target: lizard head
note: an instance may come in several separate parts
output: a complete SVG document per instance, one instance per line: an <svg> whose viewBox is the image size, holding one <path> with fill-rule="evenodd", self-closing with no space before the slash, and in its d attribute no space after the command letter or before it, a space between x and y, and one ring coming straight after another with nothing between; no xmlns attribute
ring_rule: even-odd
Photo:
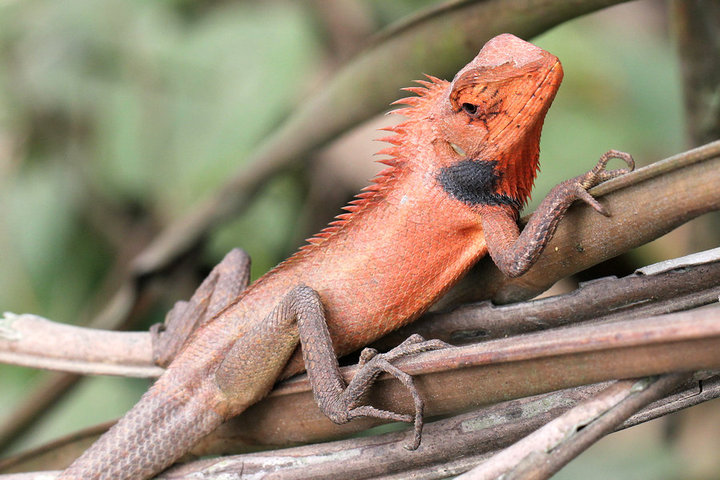
<svg viewBox="0 0 720 480"><path fill-rule="evenodd" d="M447 115L451 125L446 135L455 137L460 146L470 155L482 153L489 140L506 144L523 133L512 133L512 129L521 131L528 127L527 123L542 121L559 87L563 73L557 57L510 34L502 34L490 40L472 62L459 71L450 85L449 104L453 114Z"/></svg>
<svg viewBox="0 0 720 480"><path fill-rule="evenodd" d="M448 160L444 167L460 169L453 175L479 175L484 178L482 188L493 190L485 193L504 197L513 205L521 206L527 201L538 167L540 133L545 115L554 98L563 76L562 68L557 57L510 34L504 34L491 39L474 59L458 73L442 94L446 95L444 102L437 102L431 115L437 155ZM458 179L463 183L470 182L472 178Z"/></svg>
<svg viewBox="0 0 720 480"><path fill-rule="evenodd" d="M380 161L389 166L361 196L368 198L376 191L382 191L382 186L402 173L414 169L434 173L433 177L448 194L474 208L486 205L506 205L517 211L529 198L538 167L540 133L545 116L561 83L563 72L557 57L510 34L502 34L488 41L476 57L449 82L428 75L429 80L418 81L419 86L403 89L417 95L401 99L394 103L407 105L392 112L406 117L407 121L384 129L394 134L381 139L393 145L378 152L391 157Z"/></svg>

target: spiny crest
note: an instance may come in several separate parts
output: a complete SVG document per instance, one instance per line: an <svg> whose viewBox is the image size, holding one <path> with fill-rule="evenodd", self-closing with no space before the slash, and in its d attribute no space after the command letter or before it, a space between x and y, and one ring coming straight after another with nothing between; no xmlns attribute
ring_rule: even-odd
<svg viewBox="0 0 720 480"><path fill-rule="evenodd" d="M391 103L391 105L406 105L408 106L391 111L390 113L395 114L399 114L410 118L415 117L419 107L428 101L429 96L428 94L432 92L437 88L445 86L447 82L436 77L426 74L427 80L415 80L415 82L421 86L417 86L402 88L401 90L415 94L415 96L404 97Z"/></svg>
<svg viewBox="0 0 720 480"><path fill-rule="evenodd" d="M346 206L342 207L345 212L338 215L323 230L306 240L308 243L300 248L300 252L304 252L313 246L319 244L337 232L352 219L355 214L367 206L376 203L381 202L384 195L384 191L397 176L397 171L401 168L402 160L398 158L392 158L394 159L382 160L380 162L391 166L381 171L372 179L370 184L363 188Z"/></svg>
<svg viewBox="0 0 720 480"><path fill-rule="evenodd" d="M346 224L360 211L366 207L381 202L385 195L386 190L398 176L403 167L405 160L402 154L402 144L408 129L412 127L412 119L419 106L426 102L428 95L433 89L445 86L447 82L426 74L427 80L415 80L420 86L409 87L401 89L417 95L400 99L392 103L392 105L402 104L408 106L389 112L393 114L399 114L407 117L411 120L379 129L392 134L378 140L391 144L377 152L377 155L384 155L388 157L376 161L389 167L380 172L343 209L345 213L340 214L331 221L328 226L315 235L307 239L307 244L300 248L300 252L306 251L314 246L319 244L337 232Z"/></svg>

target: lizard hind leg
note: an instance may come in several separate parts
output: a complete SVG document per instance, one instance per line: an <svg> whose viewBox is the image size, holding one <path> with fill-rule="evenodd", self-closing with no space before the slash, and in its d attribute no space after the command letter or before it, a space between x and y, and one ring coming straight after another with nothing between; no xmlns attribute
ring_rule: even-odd
<svg viewBox="0 0 720 480"><path fill-rule="evenodd" d="M414 450L419 446L423 421L423 411L424 405L411 376L390 363L397 359L425 351L445 348L450 345L438 340L426 341L418 335L413 335L401 344L386 353L379 353L371 349L363 350L358 368L350 383L346 384L339 367L325 319L324 311L318 293L306 286L300 286L292 291L300 340L302 346L303 358L316 401L322 412L335 423L346 423L352 419L363 416L395 421L414 422L414 433L413 440L406 448ZM410 392L414 400L415 410L414 415L402 414L365 405L360 405L361 399L381 373L387 373L399 380Z"/></svg>
<svg viewBox="0 0 720 480"><path fill-rule="evenodd" d="M197 289L189 301L178 301L168 313L164 323L151 326L151 333L153 349L153 360L157 365L165 367L175 358L193 332L208 322L234 301L246 288L249 282L250 274L250 256L241 249L236 248L230 251L213 269Z"/></svg>

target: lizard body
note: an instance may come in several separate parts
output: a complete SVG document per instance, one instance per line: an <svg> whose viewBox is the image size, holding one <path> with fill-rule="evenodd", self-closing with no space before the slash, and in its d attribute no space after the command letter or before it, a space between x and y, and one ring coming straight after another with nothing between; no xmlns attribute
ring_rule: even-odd
<svg viewBox="0 0 720 480"><path fill-rule="evenodd" d="M212 318L195 327L181 347L167 357L172 360L165 373L126 416L60 475L60 479L146 478L167 467L224 420L239 413L266 395L278 379L307 369L320 407L333 421L344 422L361 415L416 422L416 447L423 404L416 396L416 417L378 410L358 403L358 398L381 371L391 373L410 387L413 382L388 361L413 352L444 347L438 343L412 339L387 354L360 356L365 374L358 374L348 387L340 377L335 356L346 354L417 318L480 258L489 252L503 272L516 276L527 270L550 238L559 219L573 201L580 198L602 212L602 207L586 193L586 189L618 173L603 171L608 155L592 172L561 184L548 196L521 235L516 224L520 207L526 203L538 168L539 141L543 120L563 77L560 63L554 56L507 33L488 42L478 56L449 83L432 77L409 90L418 95L399 101L407 106L397 111L408 120L390 129L387 168L348 206L347 210L299 251L255 282Z"/></svg>

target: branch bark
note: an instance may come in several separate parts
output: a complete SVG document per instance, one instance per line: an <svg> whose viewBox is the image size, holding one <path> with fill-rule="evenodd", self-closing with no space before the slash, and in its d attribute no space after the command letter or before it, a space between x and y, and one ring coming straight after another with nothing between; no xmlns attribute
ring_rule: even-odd
<svg viewBox="0 0 720 480"><path fill-rule="evenodd" d="M458 480L491 480L499 477L510 480L543 480L549 477L603 436L613 431L624 421L643 407L684 383L688 378L688 374L673 374L659 377L617 382L558 417L531 434L497 454L465 474L458 476Z"/></svg>
<svg viewBox="0 0 720 480"><path fill-rule="evenodd" d="M417 480L443 478L468 471L494 453L526 435L549 421L609 387L614 382L606 382L505 402L454 417L430 423L426 426L425 438L419 450L411 453L400 447L404 434L398 432L259 453L229 456L218 459L200 460L178 466L160 476L161 479L176 480L208 476L265 474L275 478L290 479L297 478L390 479L413 478ZM617 428L622 428L655 418L661 415L720 396L720 377L715 376L708 378L702 377L689 382L683 389L648 406ZM0 470L5 472L41 469L41 464L32 462L43 455L56 454L53 450L39 449L14 459L0 461ZM0 475L1 480L34 478L27 474L13 477Z"/></svg>
<svg viewBox="0 0 720 480"><path fill-rule="evenodd" d="M62 371L85 375L92 374L100 374L147 378L158 377L164 370L153 364L151 338L148 332L118 332L78 327L51 321L32 314L17 315L7 312L0 319L0 362L28 367Z"/></svg>

